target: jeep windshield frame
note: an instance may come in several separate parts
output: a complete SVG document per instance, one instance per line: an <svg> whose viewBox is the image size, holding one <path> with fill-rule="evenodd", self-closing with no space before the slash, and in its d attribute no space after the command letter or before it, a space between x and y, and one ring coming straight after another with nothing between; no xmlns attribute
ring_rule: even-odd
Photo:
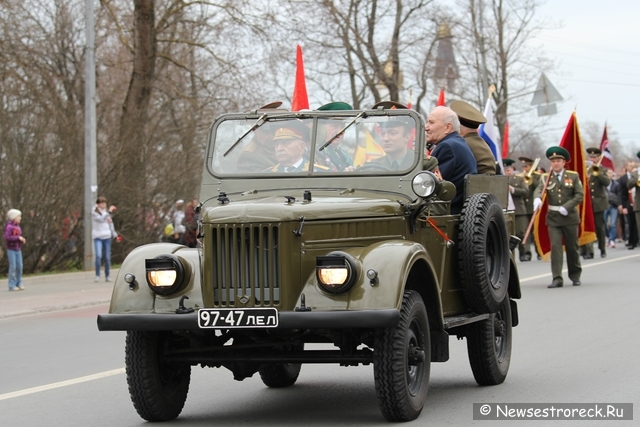
<svg viewBox="0 0 640 427"><path fill-rule="evenodd" d="M409 173L422 163L424 140L424 127L423 122L416 112L409 110L374 110L366 111L355 110L351 111L275 112L264 114L231 114L220 117L211 127L205 168L213 177L238 179L249 178L325 178L329 176L402 176Z"/></svg>

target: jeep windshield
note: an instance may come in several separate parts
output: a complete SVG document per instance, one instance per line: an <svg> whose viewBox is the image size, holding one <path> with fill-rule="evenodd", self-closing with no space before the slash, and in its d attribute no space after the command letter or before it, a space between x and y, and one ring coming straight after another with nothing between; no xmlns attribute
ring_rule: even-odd
<svg viewBox="0 0 640 427"><path fill-rule="evenodd" d="M422 157L419 143L416 139L417 122L411 113L389 113L352 111L348 113L332 114L321 112L278 114L264 116L248 115L230 115L215 123L212 130L213 147L209 154L208 164L214 176L233 177L258 175L267 177L310 176L320 176L353 174L402 175L413 169Z"/></svg>

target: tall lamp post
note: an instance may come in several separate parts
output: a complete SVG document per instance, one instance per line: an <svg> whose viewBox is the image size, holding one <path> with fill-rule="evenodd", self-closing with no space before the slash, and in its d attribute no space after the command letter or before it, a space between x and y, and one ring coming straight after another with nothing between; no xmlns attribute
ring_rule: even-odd
<svg viewBox="0 0 640 427"><path fill-rule="evenodd" d="M96 138L95 77L95 59L94 55L95 49L94 24L94 0L86 0L86 38L85 61L85 137L84 150L85 154L84 171L85 178L84 193L84 270L90 270L93 264L92 227L92 211L97 195L97 171Z"/></svg>

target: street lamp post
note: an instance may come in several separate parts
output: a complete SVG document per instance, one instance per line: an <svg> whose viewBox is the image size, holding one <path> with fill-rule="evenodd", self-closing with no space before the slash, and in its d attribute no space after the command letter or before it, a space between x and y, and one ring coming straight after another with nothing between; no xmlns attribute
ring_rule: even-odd
<svg viewBox="0 0 640 427"><path fill-rule="evenodd" d="M86 0L86 39L85 62L85 139L84 148L85 152L84 173L85 177L84 194L84 270L90 270L93 264L92 216L93 206L97 197L97 167L96 144L96 118L95 95L95 59L94 55L95 49L94 24L94 0Z"/></svg>

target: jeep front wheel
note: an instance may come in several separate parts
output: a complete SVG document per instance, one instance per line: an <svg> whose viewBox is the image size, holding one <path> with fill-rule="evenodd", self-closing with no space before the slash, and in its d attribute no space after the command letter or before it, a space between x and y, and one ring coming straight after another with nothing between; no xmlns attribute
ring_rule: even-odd
<svg viewBox="0 0 640 427"><path fill-rule="evenodd" d="M171 341L166 333L156 332L128 331L126 338L126 353L125 362L128 387L134 407L140 416L147 421L166 421L175 419L182 411L188 392L190 381L191 366L187 364L174 363L164 359L164 351L180 344Z"/></svg>
<svg viewBox="0 0 640 427"><path fill-rule="evenodd" d="M383 416L390 421L408 421L413 420L419 416L425 403L428 389L430 370L430 335L426 308L420 295L413 291L408 291L404 294L399 322L397 326L376 331L374 354L374 375L377 399Z"/></svg>
<svg viewBox="0 0 640 427"><path fill-rule="evenodd" d="M470 363L475 380L480 385L494 385L503 383L509 371L512 342L512 324L510 300L507 295L496 313L491 315L489 319L474 323L467 326L467 346Z"/></svg>

